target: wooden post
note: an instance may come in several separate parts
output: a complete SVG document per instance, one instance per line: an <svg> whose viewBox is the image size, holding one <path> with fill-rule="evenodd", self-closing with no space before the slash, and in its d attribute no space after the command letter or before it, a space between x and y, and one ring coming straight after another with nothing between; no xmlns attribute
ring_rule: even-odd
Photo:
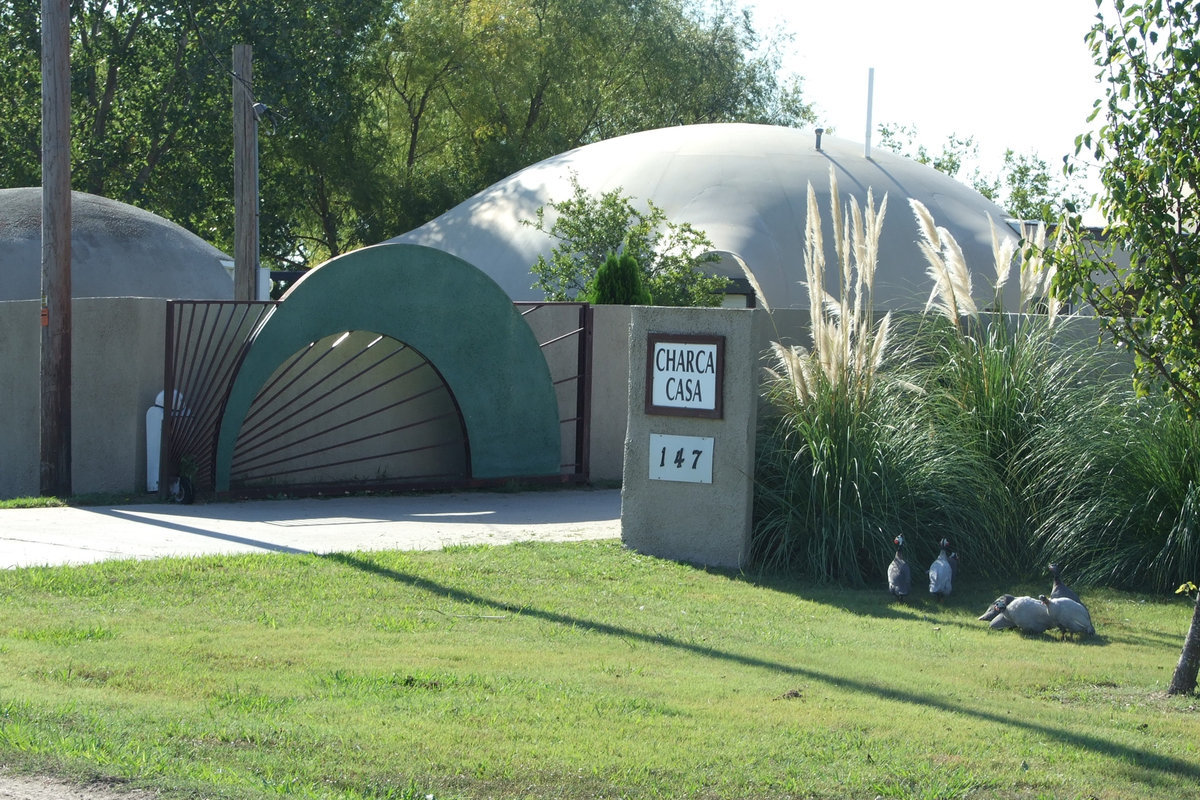
<svg viewBox="0 0 1200 800"><path fill-rule="evenodd" d="M234 187L235 223L234 242L234 300L246 301L257 299L258 239L258 190L257 119L253 109L252 78L252 47L248 45L234 45L233 51Z"/></svg>
<svg viewBox="0 0 1200 800"><path fill-rule="evenodd" d="M69 0L42 0L42 178L41 321L40 488L42 495L64 497L71 494L71 243L69 13Z"/></svg>

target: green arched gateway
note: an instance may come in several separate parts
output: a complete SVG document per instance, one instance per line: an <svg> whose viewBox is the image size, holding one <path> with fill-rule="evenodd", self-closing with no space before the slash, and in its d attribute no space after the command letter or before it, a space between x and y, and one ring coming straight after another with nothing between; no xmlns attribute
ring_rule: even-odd
<svg viewBox="0 0 1200 800"><path fill-rule="evenodd" d="M231 465L238 435L255 398L276 370L296 353L320 341L352 331L368 331L400 342L418 351L439 372L459 408L469 443L470 477L479 479L557 475L560 461L560 437L557 401L550 373L537 341L509 298L491 278L467 262L437 249L414 245L386 244L355 251L327 262L298 281L253 335L232 387L219 426L214 478L216 491L230 490Z"/></svg>

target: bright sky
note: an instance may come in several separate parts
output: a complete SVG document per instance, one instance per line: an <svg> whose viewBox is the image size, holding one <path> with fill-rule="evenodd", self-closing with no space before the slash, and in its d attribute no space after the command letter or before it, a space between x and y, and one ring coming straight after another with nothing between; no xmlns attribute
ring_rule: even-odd
<svg viewBox="0 0 1200 800"><path fill-rule="evenodd" d="M804 77L803 95L837 136L862 142L866 133L868 70L874 68L873 130L882 122L916 127L919 141L936 154L950 134L975 137L985 173L999 173L1006 147L1022 155L1038 154L1058 175L1063 156L1074 152L1074 138L1090 128L1087 118L1101 91L1084 37L1096 18L1095 0L808 0L739 0L754 11L755 28L763 34L790 33L793 41L783 46L786 68Z"/></svg>

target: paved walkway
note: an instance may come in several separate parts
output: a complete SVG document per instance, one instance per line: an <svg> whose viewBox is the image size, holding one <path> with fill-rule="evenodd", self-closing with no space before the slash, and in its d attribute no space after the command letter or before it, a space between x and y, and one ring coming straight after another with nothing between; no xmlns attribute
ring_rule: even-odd
<svg viewBox="0 0 1200 800"><path fill-rule="evenodd" d="M449 544L503 544L526 540L565 541L620 537L620 490L564 489L521 493L475 492L468 493L255 501L190 505L147 504L143 505L0 510L0 568L87 563L111 559L261 552L318 553L396 549L417 550L439 549Z"/></svg>

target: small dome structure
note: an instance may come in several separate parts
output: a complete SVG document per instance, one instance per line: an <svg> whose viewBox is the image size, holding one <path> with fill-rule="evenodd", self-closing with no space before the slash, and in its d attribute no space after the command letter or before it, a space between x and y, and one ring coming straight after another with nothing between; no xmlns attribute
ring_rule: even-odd
<svg viewBox="0 0 1200 800"><path fill-rule="evenodd" d="M174 299L233 299L233 280L223 263L233 260L191 232L159 216L121 202L81 192L72 192L71 285L73 298L100 297L158 297ZM41 294L41 231L42 193L40 187L0 189L0 300L37 300Z"/></svg>
<svg viewBox="0 0 1200 800"><path fill-rule="evenodd" d="M808 307L803 259L808 184L818 196L827 253L827 284L836 284L830 203L830 170L836 175L843 208L851 195L864 207L869 187L877 205L888 196L875 284L875 303L878 308L922 309L933 287L918 243L919 231L907 199L916 198L929 209L938 225L950 231L963 249L981 308L991 305L990 287L995 277L990 216L1001 236L1018 238L1004 211L973 189L929 167L887 151L873 150L868 159L862 144L814 132L776 126L728 123L685 126L645 131L587 145L539 162L489 187L421 227L388 241L421 244L448 251L487 272L515 300L542 300L530 270L540 254L549 255L555 240L521 221L535 219L538 208L557 202L572 196L571 174L593 195L618 188L642 207L648 198L674 222L686 222L705 232L722 258L716 270L737 279L750 269L771 308ZM1015 298L1007 297L1005 307L1015 307Z"/></svg>

